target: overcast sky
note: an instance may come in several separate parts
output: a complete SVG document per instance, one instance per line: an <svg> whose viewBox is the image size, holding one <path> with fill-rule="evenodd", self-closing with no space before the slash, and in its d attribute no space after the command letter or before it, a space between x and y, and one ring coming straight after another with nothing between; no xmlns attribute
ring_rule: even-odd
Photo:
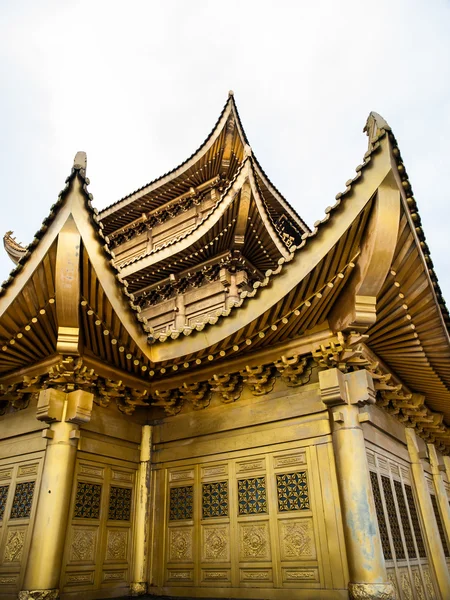
<svg viewBox="0 0 450 600"><path fill-rule="evenodd" d="M274 183L309 224L320 218L362 160L367 141L361 130L371 109L383 115L395 132L415 193L432 257L445 296L450 303L449 243L450 222L450 3L437 0L430 2L410 0L344 1L166 1L4 1L0 3L0 62L1 176L0 214L1 234L11 228L21 243L29 243L63 187L77 150L86 150L94 205L101 209L179 164L201 144L214 124L232 88L253 151ZM1 247L0 281L6 278L13 265Z"/></svg>

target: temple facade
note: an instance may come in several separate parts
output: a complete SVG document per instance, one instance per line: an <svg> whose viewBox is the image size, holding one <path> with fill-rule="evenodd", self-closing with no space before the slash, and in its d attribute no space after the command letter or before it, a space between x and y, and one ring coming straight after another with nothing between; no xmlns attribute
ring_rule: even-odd
<svg viewBox="0 0 450 600"><path fill-rule="evenodd" d="M89 600L148 594L189 598L450 600L450 318L433 267L413 192L396 139L386 121L371 112L365 128L369 147L356 173L311 231L268 178L249 145L231 92L215 127L201 147L180 166L99 212L92 206L84 152L78 152L66 184L32 242L22 247L9 231L4 237L5 249L16 265L0 290L0 597L6 600Z"/></svg>

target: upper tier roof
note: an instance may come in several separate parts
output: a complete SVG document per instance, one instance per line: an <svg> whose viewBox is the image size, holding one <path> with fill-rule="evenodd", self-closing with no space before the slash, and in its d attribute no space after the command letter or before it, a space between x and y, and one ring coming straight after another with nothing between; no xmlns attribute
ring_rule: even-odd
<svg viewBox="0 0 450 600"><path fill-rule="evenodd" d="M240 166L247 156L252 156L259 188L271 218L274 222L283 215L288 216L290 222L302 232L309 231L308 227L268 178L253 154L243 127L232 92L231 92L214 128L200 147L182 164L100 211L98 216L104 227L104 233L108 235L141 217L142 213L149 213L213 179L219 177L226 182L232 180Z"/></svg>

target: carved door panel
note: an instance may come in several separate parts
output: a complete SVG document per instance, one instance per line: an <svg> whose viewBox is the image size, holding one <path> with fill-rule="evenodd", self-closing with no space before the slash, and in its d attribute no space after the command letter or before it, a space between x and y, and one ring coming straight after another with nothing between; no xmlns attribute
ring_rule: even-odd
<svg viewBox="0 0 450 600"><path fill-rule="evenodd" d="M195 587L236 588L302 588L307 589L332 588L331 563L336 563L342 582L336 584L345 587L342 549L336 531L334 496L329 477L331 450L325 446L318 452L316 448L297 448L222 461L183 465L166 469L154 481L166 490L156 490L156 503L161 492L165 495L164 510L161 514L163 541L155 546L156 555L162 547L161 573L158 573L158 558L155 562L153 580L166 588ZM327 507L325 507L319 480L318 453L325 477L322 482L323 489L327 491ZM326 534L324 517L325 508L332 517ZM329 543L337 550L337 556L330 558Z"/></svg>
<svg viewBox="0 0 450 600"><path fill-rule="evenodd" d="M31 539L32 526L36 509L40 481L42 462L40 458L16 464L0 466L0 597L5 593L14 593L20 588L24 573L24 569Z"/></svg>
<svg viewBox="0 0 450 600"><path fill-rule="evenodd" d="M65 566L61 584L64 591L85 591L113 587L124 587L124 594L130 584L132 530L134 470L121 466L114 466L80 459L77 463L77 476L73 492L70 512L71 516L67 537L64 561Z"/></svg>
<svg viewBox="0 0 450 600"><path fill-rule="evenodd" d="M402 600L433 600L437 598L433 574L428 559L428 553L410 475L409 465L368 451L368 459L379 528L387 570L388 578L396 589L398 597Z"/></svg>

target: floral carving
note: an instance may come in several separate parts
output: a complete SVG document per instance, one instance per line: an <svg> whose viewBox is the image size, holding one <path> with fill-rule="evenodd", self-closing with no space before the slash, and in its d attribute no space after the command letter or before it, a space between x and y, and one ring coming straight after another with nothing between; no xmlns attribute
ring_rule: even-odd
<svg viewBox="0 0 450 600"><path fill-rule="evenodd" d="M71 559L75 561L94 561L95 536L95 530L89 530L75 529L73 533L72 544Z"/></svg>
<svg viewBox="0 0 450 600"><path fill-rule="evenodd" d="M192 560L193 554L192 546L193 542L192 528L171 528L169 532L169 559L173 561L188 561Z"/></svg>
<svg viewBox="0 0 450 600"><path fill-rule="evenodd" d="M15 530L9 531L4 553L4 562L20 562L22 555L25 537L25 530Z"/></svg>
<svg viewBox="0 0 450 600"><path fill-rule="evenodd" d="M396 600L395 590L391 583L374 584L358 583L349 583L349 598L352 600Z"/></svg>
<svg viewBox="0 0 450 600"><path fill-rule="evenodd" d="M302 558L315 558L315 550L313 526L311 519L303 519L298 521L287 521L281 523L281 547L283 559L288 560Z"/></svg>
<svg viewBox="0 0 450 600"><path fill-rule="evenodd" d="M242 525L241 530L241 541L240 548L242 559L248 558L253 559L268 559L270 555L268 528L266 524L260 525Z"/></svg>
<svg viewBox="0 0 450 600"><path fill-rule="evenodd" d="M214 528L209 528L204 530L204 558L211 560L221 560L223 561L228 560L228 548L227 527L218 527Z"/></svg>
<svg viewBox="0 0 450 600"><path fill-rule="evenodd" d="M107 545L106 556L106 560L126 560L127 546L127 530L119 531L116 530L112 531L108 531Z"/></svg>

